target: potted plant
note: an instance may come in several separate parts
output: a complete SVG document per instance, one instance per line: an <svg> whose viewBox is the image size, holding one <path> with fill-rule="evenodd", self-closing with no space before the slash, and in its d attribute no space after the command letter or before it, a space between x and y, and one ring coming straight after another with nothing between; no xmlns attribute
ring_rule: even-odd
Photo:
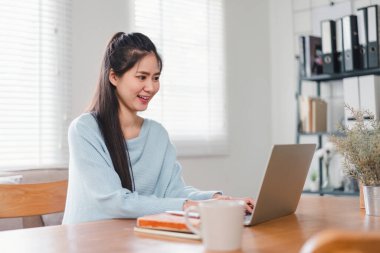
<svg viewBox="0 0 380 253"><path fill-rule="evenodd" d="M345 108L350 111L353 116L356 120L354 124L350 127L342 128L343 134L342 136L332 136L331 141L335 144L337 151L343 155L344 161L344 166L346 174L358 180L363 185L364 201L367 215L371 215L380 216L380 203L378 199L380 195L380 122L374 118L373 114L367 111L356 110L351 107L346 105Z"/></svg>
<svg viewBox="0 0 380 253"><path fill-rule="evenodd" d="M313 170L310 175L310 182L309 187L311 192L317 192L319 189L319 187L318 174L316 170Z"/></svg>

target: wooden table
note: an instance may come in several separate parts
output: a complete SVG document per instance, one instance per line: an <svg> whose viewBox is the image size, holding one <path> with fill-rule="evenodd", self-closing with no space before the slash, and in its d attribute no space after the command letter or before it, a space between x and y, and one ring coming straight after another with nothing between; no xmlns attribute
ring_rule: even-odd
<svg viewBox="0 0 380 253"><path fill-rule="evenodd" d="M79 224L17 230L0 232L0 252L29 252L33 253L54 252L112 252L170 253L205 252L201 242L189 240L135 233L133 229L136 220L124 220L120 219ZM359 208L359 197L336 197L303 195L295 214L284 217L244 229L242 252L298 252L305 241L317 232L329 228L370 231L380 230L380 217L366 216L364 210Z"/></svg>

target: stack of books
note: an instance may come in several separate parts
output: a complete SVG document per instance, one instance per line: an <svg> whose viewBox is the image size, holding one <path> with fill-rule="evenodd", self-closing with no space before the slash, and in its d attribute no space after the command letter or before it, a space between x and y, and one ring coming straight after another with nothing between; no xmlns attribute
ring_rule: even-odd
<svg viewBox="0 0 380 253"><path fill-rule="evenodd" d="M300 110L300 131L306 133L327 132L327 103L323 100L319 98L313 97L304 96L300 96L299 102Z"/></svg>
<svg viewBox="0 0 380 253"><path fill-rule="evenodd" d="M188 228L186 224L184 216L176 214L164 213L149 215L138 218L136 224L134 231L140 233L145 233L162 236L171 236L180 238L200 240L201 238L197 235L191 232ZM189 218L189 220L194 227L199 227L200 223L200 218Z"/></svg>

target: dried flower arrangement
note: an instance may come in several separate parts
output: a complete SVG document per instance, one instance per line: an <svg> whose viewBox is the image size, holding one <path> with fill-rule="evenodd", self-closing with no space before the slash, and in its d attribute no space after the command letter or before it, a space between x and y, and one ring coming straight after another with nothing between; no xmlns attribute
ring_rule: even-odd
<svg viewBox="0 0 380 253"><path fill-rule="evenodd" d="M351 107L346 105L345 107L351 112L356 121L351 128L343 128L339 129L343 132L343 136L331 136L330 141L334 143L337 149L344 157L344 165L346 174L356 179L366 186L380 186L380 122L374 118L373 114L367 111L356 110Z"/></svg>

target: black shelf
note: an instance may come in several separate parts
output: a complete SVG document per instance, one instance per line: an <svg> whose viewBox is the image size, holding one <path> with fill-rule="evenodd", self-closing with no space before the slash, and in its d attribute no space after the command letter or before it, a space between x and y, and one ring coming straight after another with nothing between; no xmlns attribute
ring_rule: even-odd
<svg viewBox="0 0 380 253"><path fill-rule="evenodd" d="M353 192L335 191L317 191L313 192L309 190L304 190L303 193L308 194L316 194L321 196L326 195L331 195L338 196L336 195L345 196L359 196L359 192Z"/></svg>
<svg viewBox="0 0 380 253"><path fill-rule="evenodd" d="M374 69L370 69L360 70L349 72L340 73L334 74L326 74L316 75L309 77L301 77L301 80L304 81L325 81L340 80L344 78L359 76L370 75L376 74L374 75L380 75L380 68L376 68Z"/></svg>
<svg viewBox="0 0 380 253"><path fill-rule="evenodd" d="M314 132L310 133L304 132L298 132L297 134L305 136L317 136L321 135L334 136L344 136L344 133L340 132Z"/></svg>
<svg viewBox="0 0 380 253"><path fill-rule="evenodd" d="M319 98L321 95L321 83L331 81L337 80L341 80L345 78L361 76L368 75L380 75L380 67L375 69L360 70L349 72L333 74L325 74L317 75L310 77L303 77L299 74L301 73L299 70L298 79L298 87L295 96L297 100L302 93L302 85L303 81L310 81L315 82L316 94ZM300 143L301 136L313 136L317 138L318 149L322 147L323 136L329 136L334 135L339 136L343 136L343 133L338 131L332 132L321 132L311 133L301 132L298 127L297 127L296 132L296 143ZM317 194L321 196L326 195L334 195L353 196L357 196L360 194L357 192L346 192L337 190L331 191L325 191L321 190L315 192L307 191L303 191L303 193L310 194ZM322 160L320 157L319 162L319 189L322 189L323 176L324 177ZM298 125L300 121L299 110L298 102L296 107L297 116L296 120Z"/></svg>

